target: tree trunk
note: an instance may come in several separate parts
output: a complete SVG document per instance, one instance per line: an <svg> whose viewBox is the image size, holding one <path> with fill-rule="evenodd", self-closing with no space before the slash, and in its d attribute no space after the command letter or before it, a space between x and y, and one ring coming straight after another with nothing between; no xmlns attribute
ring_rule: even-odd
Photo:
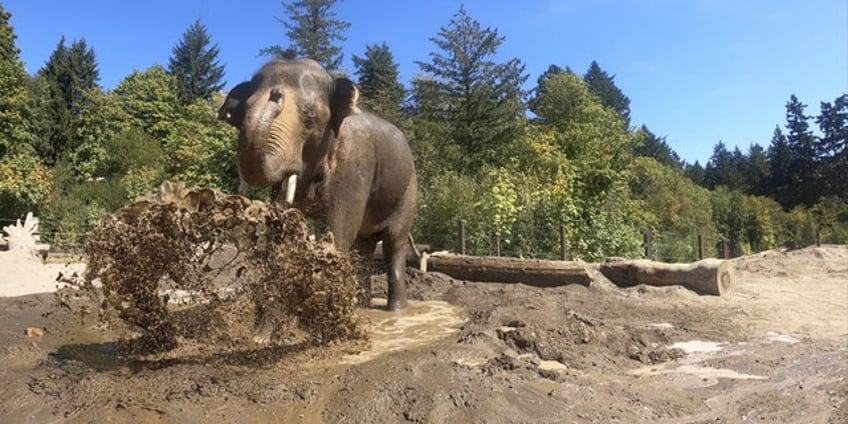
<svg viewBox="0 0 848 424"><path fill-rule="evenodd" d="M600 264L599 269L604 276L619 287L628 287L643 284L655 286L681 285L700 294L721 296L726 294L733 285L734 275L732 266L730 262L716 259L707 259L691 264L672 264L656 262L645 260L633 260L611 261Z"/></svg>
<svg viewBox="0 0 848 424"><path fill-rule="evenodd" d="M441 255L425 256L415 264L424 271L431 271L443 273L457 279L482 282L519 283L540 287L554 287L575 284L589 286L592 281L587 264L582 262L572 262L524 259L500 257L483 257L459 255Z"/></svg>

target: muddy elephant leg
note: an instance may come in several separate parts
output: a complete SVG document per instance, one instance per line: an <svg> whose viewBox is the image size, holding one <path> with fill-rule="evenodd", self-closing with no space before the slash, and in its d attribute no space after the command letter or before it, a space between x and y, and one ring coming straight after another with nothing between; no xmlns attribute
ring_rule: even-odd
<svg viewBox="0 0 848 424"><path fill-rule="evenodd" d="M355 273L359 289L357 300L358 306L366 308L370 307L372 299L372 291L371 276L379 272L374 265L373 256L377 243L380 239L379 234L363 237L357 237L351 249L358 253L358 257L352 258L355 263Z"/></svg>
<svg viewBox="0 0 848 424"><path fill-rule="evenodd" d="M387 264L388 295L387 310L392 311L403 309L407 303L407 298L405 276L406 260L408 244L408 239L406 235L402 236L395 234L383 238L383 251Z"/></svg>

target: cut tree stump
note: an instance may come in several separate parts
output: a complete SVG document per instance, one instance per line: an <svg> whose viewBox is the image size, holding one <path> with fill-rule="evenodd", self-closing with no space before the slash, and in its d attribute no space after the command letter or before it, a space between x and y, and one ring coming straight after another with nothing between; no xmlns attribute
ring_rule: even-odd
<svg viewBox="0 0 848 424"><path fill-rule="evenodd" d="M690 264L673 264L657 262L646 260L615 260L599 264L599 270L604 276L619 287L629 287L641 284L656 286L680 285L701 294L721 296L727 294L733 284L734 278L733 268L730 262L716 259L706 259Z"/></svg>
<svg viewBox="0 0 848 424"><path fill-rule="evenodd" d="M457 279L481 282L518 283L539 287L555 287L573 284L577 284L588 287L592 281L588 265L583 262L573 262L523 259L502 257L484 257L448 254L424 255L420 261L410 261L409 265L418 267L423 271L439 272Z"/></svg>

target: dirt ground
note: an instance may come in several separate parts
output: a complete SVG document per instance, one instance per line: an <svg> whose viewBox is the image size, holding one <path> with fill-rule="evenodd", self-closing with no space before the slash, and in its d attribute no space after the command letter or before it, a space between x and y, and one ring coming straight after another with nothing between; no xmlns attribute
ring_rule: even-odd
<svg viewBox="0 0 848 424"><path fill-rule="evenodd" d="M771 251L733 260L737 282L727 297L700 296L680 287L618 289L600 277L589 287L534 288L529 286L457 281L437 273L421 274L409 269L411 306L400 314L365 308L357 312L369 331L370 341L338 342L322 348L291 349L249 348L224 353L204 352L184 357L126 360L117 355L116 335L92 318L82 319L54 309L51 293L25 294L47 290L60 264L50 267L0 254L0 309L0 423L97 422L322 422L511 423L515 422L642 423L734 423L739 422L848 423L848 246L822 246L787 252ZM385 280L373 278L374 298L383 295ZM47 328L43 336L25 336L26 328Z"/></svg>

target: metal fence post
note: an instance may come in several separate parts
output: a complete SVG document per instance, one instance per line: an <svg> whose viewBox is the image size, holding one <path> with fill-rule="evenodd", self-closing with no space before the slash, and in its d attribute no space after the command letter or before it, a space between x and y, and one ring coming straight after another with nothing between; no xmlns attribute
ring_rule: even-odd
<svg viewBox="0 0 848 424"><path fill-rule="evenodd" d="M559 228L560 232L560 252L561 260L566 261L567 259L567 248L566 231L566 227L564 223L562 223Z"/></svg>
<svg viewBox="0 0 848 424"><path fill-rule="evenodd" d="M646 259L650 259L651 255L651 229L647 229L643 231L643 238L644 256Z"/></svg>
<svg viewBox="0 0 848 424"><path fill-rule="evenodd" d="M460 220L459 223L459 233L460 249L460 253L463 255L467 254L466 253L466 244L465 227L466 221L464 220Z"/></svg>

